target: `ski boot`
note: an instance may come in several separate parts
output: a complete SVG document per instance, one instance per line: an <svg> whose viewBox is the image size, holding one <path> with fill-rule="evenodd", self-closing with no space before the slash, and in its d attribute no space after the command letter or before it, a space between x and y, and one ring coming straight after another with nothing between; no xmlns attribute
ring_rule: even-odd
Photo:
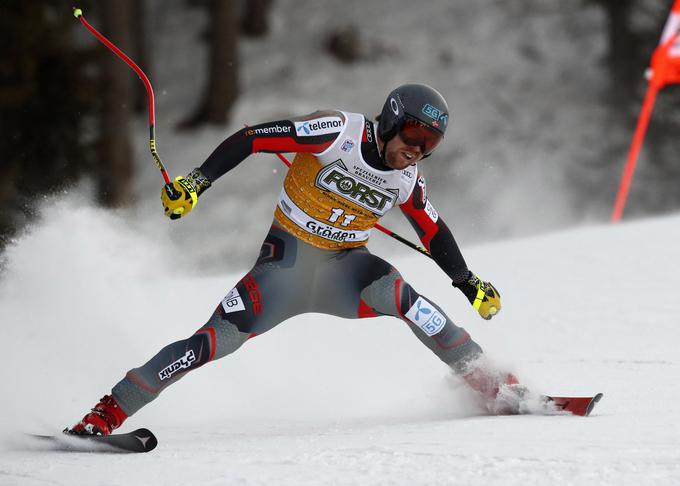
<svg viewBox="0 0 680 486"><path fill-rule="evenodd" d="M469 386L480 394L489 413L496 415L515 415L529 412L523 406L525 400L529 394L527 388L520 384L516 376L511 373L506 373L492 372L483 368L477 368L462 377Z"/></svg>
<svg viewBox="0 0 680 486"><path fill-rule="evenodd" d="M71 428L65 428L64 433L75 435L109 435L123 423L127 416L111 395L106 395L100 401L81 421L77 423Z"/></svg>

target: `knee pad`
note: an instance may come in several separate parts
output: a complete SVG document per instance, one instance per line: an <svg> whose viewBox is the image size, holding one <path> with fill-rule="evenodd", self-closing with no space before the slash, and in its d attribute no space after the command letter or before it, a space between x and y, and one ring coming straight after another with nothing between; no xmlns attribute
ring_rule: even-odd
<svg viewBox="0 0 680 486"><path fill-rule="evenodd" d="M404 281L398 271L393 268L390 272L374 281L364 288L360 295L361 300L372 309L383 315L391 315L396 317L400 317L400 295L398 287Z"/></svg>
<svg viewBox="0 0 680 486"><path fill-rule="evenodd" d="M206 324L196 332L195 336L201 336L208 340L210 344L211 353L209 361L214 359L218 359L234 352L250 337L249 333L243 332L233 323L228 318L229 314L225 313L221 303Z"/></svg>

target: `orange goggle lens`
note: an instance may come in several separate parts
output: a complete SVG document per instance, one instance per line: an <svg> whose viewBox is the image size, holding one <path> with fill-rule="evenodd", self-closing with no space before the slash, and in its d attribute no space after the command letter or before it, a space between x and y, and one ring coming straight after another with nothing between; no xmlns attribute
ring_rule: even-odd
<svg viewBox="0 0 680 486"><path fill-rule="evenodd" d="M408 145L420 147L423 155L428 155L434 151L441 142L443 138L442 134L416 120L408 119L400 126L399 134L402 140Z"/></svg>

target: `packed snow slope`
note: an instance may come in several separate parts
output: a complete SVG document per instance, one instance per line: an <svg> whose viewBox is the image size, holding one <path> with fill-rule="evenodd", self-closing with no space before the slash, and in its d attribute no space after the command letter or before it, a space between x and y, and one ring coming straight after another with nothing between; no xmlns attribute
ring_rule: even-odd
<svg viewBox="0 0 680 486"><path fill-rule="evenodd" d="M42 450L22 437L21 432L55 433L79 419L130 368L141 364L165 344L193 333L240 277L240 273L204 277L192 267L191 247L174 245L162 232L148 239L123 216L94 209L74 197L47 203L41 220L7 252L6 270L0 284L0 340L3 344L0 413L0 485L57 484L155 485L218 484L308 485L331 484L595 484L678 484L680 480L680 435L677 406L680 402L676 281L680 266L674 252L680 245L680 217L580 229L539 237L463 249L471 269L497 285L503 295L504 310L490 322L482 321L434 265L416 253L391 260L418 290L436 301L483 346L490 358L516 372L526 384L543 393L576 395L604 392L605 397L591 417L536 416L492 417L484 415L471 395L414 336L403 322L390 318L347 320L313 314L297 317L250 341L235 354L193 372L124 424L123 431L146 425L158 435L161 445L148 455L66 453Z"/></svg>

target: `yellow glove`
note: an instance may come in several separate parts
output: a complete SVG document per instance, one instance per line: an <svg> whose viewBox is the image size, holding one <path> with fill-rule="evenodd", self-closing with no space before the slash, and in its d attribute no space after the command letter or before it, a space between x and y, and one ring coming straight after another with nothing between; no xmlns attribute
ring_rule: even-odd
<svg viewBox="0 0 680 486"><path fill-rule="evenodd" d="M178 177L172 182L167 184L162 188L161 195L161 199L165 214L171 219L178 219L188 214L194 207L197 203L199 195L212 185L200 169L196 168L187 175L186 178Z"/></svg>
<svg viewBox="0 0 680 486"><path fill-rule="evenodd" d="M165 185L161 192L161 199L164 209L165 215L174 220L186 215L190 212L197 203L198 199L196 190L192 184L185 178L178 176L174 181Z"/></svg>
<svg viewBox="0 0 680 486"><path fill-rule="evenodd" d="M482 281L475 274L470 274L467 280L458 284L453 284L463 292L473 306L479 313L482 318L489 320L501 310L500 294L496 288L489 282Z"/></svg>

